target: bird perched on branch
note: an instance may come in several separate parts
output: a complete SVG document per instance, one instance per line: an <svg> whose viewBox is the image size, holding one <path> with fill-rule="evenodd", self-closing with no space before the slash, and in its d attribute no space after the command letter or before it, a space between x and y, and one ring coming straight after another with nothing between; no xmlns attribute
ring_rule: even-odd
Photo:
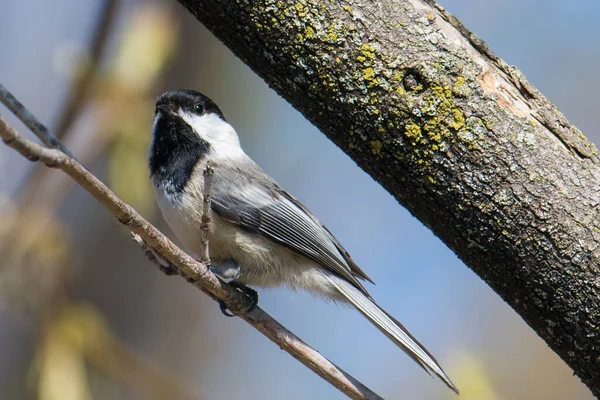
<svg viewBox="0 0 600 400"><path fill-rule="evenodd" d="M392 316L376 304L361 282L371 280L356 264L338 241L308 209L283 189L252 160L243 152L235 129L227 122L218 106L203 94L189 90L176 90L164 93L157 99L149 161L150 172L161 212L175 234L194 257L201 258L204 181L203 172L208 162L214 169L211 206L212 220L209 236L209 248L212 261L211 270L221 278L230 281L252 298L255 293L245 285L263 287L286 285L293 289L300 288L335 301L352 305L424 369L437 375L449 388L458 393L457 389L428 350L422 345Z"/></svg>

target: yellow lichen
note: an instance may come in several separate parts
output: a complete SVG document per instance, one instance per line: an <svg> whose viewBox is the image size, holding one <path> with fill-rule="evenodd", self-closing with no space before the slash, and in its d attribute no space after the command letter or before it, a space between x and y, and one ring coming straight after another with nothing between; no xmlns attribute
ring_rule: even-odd
<svg viewBox="0 0 600 400"><path fill-rule="evenodd" d="M295 5L295 8L297 13L299 17L305 17L309 9L302 4L301 2L297 2Z"/></svg>
<svg viewBox="0 0 600 400"><path fill-rule="evenodd" d="M362 75L364 79L368 81L372 80L374 75L375 75L375 72L373 68L369 67L362 70Z"/></svg>
<svg viewBox="0 0 600 400"><path fill-rule="evenodd" d="M461 111L457 108L453 108L452 111L453 117L452 128L456 130L457 131L461 129L464 125L465 124L464 117Z"/></svg>
<svg viewBox="0 0 600 400"><path fill-rule="evenodd" d="M327 35L328 39L332 41L336 41L338 38L338 36L333 27L334 26L331 26Z"/></svg>
<svg viewBox="0 0 600 400"><path fill-rule="evenodd" d="M380 156L381 155L381 151L383 146L382 142L378 140L375 140L370 142L371 146L371 150L372 154L376 156Z"/></svg>
<svg viewBox="0 0 600 400"><path fill-rule="evenodd" d="M315 33L312 27L310 26L308 26L305 30L305 37L308 38L313 38L315 37Z"/></svg>
<svg viewBox="0 0 600 400"><path fill-rule="evenodd" d="M410 122L410 123L406 125L405 130L405 132L404 132L406 136L414 141L414 145L416 142L422 138L421 128L416 123L412 122Z"/></svg>
<svg viewBox="0 0 600 400"><path fill-rule="evenodd" d="M375 50L373 46L369 44L362 44L360 48L361 52L366 58L373 59L375 55L374 50Z"/></svg>

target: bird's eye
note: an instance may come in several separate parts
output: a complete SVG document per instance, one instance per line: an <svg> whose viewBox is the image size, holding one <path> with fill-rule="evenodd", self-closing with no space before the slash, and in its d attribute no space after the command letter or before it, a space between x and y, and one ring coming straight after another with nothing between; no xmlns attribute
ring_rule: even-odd
<svg viewBox="0 0 600 400"><path fill-rule="evenodd" d="M194 105L194 111L199 115L203 115L205 111L205 109L203 105L198 103Z"/></svg>

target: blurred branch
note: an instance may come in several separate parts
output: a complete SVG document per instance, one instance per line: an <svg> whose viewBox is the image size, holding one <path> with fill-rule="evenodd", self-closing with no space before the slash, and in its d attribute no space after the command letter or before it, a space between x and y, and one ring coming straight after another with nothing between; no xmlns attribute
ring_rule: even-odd
<svg viewBox="0 0 600 400"><path fill-rule="evenodd" d="M597 148L515 68L492 53L488 46L434 0L343 1L289 0L220 1L178 0L260 77L305 116L431 230L508 303L576 373L596 396L600 396L600 336L598 328L600 313L600 161Z"/></svg>
<svg viewBox="0 0 600 400"><path fill-rule="evenodd" d="M96 28L90 43L90 56L81 61L77 68L67 99L64 104L54 130L54 135L63 142L73 123L88 103L94 82L107 46L121 0L105 0L99 15ZM34 167L30 175L18 189L18 207L24 208L35 202L37 192L44 183L49 170L38 165ZM62 196L57 196L50 206L46 200L45 205L48 209L51 214L62 200ZM98 149L102 150L105 146L88 146L93 150L95 156L99 153ZM67 194L69 190L56 190L56 192ZM61 185L65 185L63 180Z"/></svg>
<svg viewBox="0 0 600 400"><path fill-rule="evenodd" d="M109 154L109 172L114 168L131 171L124 177L120 174L108 173L114 189L136 201L138 209L151 203L143 193L151 191L150 184L140 177L145 175L145 167L139 161L145 158L145 113L153 95L153 90L175 46L178 28L167 8L145 3L125 26L118 48L102 73L98 73L119 6L120 0L107 0L104 4L91 45L91 59L77 67L85 72L76 74L68 104L63 107L63 116L69 114L68 130L62 140L68 140L78 146L74 150L78 155L80 163L89 167L112 145L112 150ZM31 214L31 210L40 210L37 224L30 226L22 241L15 243L15 234L0 238L0 256L16 262L27 254L32 246L44 232L54 217L55 213L72 189L74 182L65 175L55 173L37 163L17 191L15 211L24 216ZM83 117L87 118L87 129L69 129L73 119ZM143 46L145 40L151 42L152 46ZM12 232L18 229L17 225L7 230ZM19 224L19 219L14 218L12 222ZM132 80L132 70L137 78ZM94 119L103 123L92 123ZM123 165L123 160L129 164Z"/></svg>
<svg viewBox="0 0 600 400"><path fill-rule="evenodd" d="M42 343L36 356L36 372L39 377L39 398L43 400L58 399L92 399L86 364L96 367L99 371L126 385L142 399L168 399L187 400L203 398L197 393L192 394L178 378L167 371L159 368L151 361L141 356L120 341L109 328L101 313L92 306L85 304L73 304L66 302L49 317L43 335ZM78 396L66 394L74 392L80 392Z"/></svg>
<svg viewBox="0 0 600 400"><path fill-rule="evenodd" d="M71 88L69 95L54 129L54 133L57 138L62 139L65 134L70 128L76 117L84 107L95 77L106 49L109 37L119 8L120 0L105 0L103 5L91 43L90 57L84 61L84 65L76 75L74 83Z"/></svg>
<svg viewBox="0 0 600 400"><path fill-rule="evenodd" d="M281 348L347 395L354 399L379 399L381 398L354 378L329 361L257 306L248 312L253 305L251 300L243 294L220 280L210 272L206 265L198 262L181 250L131 207L119 198L107 187L73 158L55 148L45 148L23 137L0 115L0 136L5 143L31 161L39 161L51 168L60 169L71 177L102 204L124 225L131 231L141 237L143 241L162 257L179 268L181 275L192 284L215 300L221 300L231 312L243 319L274 342ZM44 128L39 132L45 132L57 147L63 148L62 144L54 137L26 110L20 110L18 115L25 115L30 119L25 123ZM14 99L0 84L0 101L5 102L7 97Z"/></svg>

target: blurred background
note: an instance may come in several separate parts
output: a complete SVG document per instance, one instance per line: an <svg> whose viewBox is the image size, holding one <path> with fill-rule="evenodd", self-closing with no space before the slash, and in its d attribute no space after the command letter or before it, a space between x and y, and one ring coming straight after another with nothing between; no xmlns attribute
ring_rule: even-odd
<svg viewBox="0 0 600 400"><path fill-rule="evenodd" d="M313 210L378 284L369 288L375 298L412 331L432 351L461 390L463 400L536 399L592 399L591 393L534 332L445 246L356 165L240 61L174 0L0 0L0 81L61 138L85 164L144 215L172 237L157 210L148 178L146 159L155 97L168 88L194 88L212 97L238 131L246 151L283 186ZM222 317L216 304L180 278L165 276L150 264L126 231L94 199L59 173L30 163L5 146L0 146L0 399L343 399L342 395L241 320ZM600 37L598 0L443 0L443 4L509 63L515 65L589 137L598 144ZM450 399L454 397L439 381L432 379L357 313L313 298L309 295L280 289L260 292L261 306L306 341L386 399ZM0 106L0 112L24 134L30 133Z"/></svg>

